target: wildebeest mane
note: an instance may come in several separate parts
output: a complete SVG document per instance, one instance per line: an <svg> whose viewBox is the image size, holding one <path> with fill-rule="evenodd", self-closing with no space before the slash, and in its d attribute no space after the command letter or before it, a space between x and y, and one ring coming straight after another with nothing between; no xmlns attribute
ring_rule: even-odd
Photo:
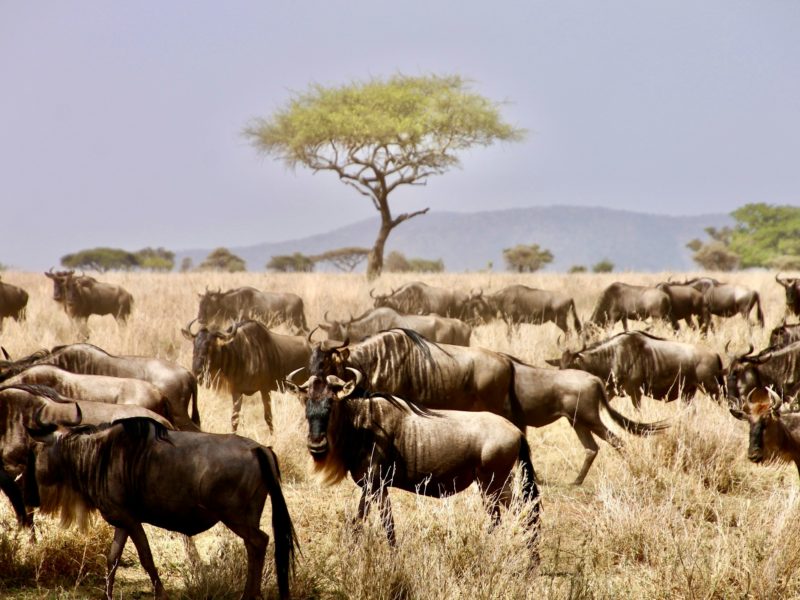
<svg viewBox="0 0 800 600"><path fill-rule="evenodd" d="M436 417L441 415L423 405L417 403L413 401L401 398L391 394L383 392L369 392L359 387L355 392L346 399L346 402L354 404L361 402L365 402L369 403L371 408L371 401L375 399L381 399L386 401L392 406L399 409L419 416L430 417Z"/></svg>
<svg viewBox="0 0 800 600"><path fill-rule="evenodd" d="M64 397L51 387L40 384L32 384L18 383L0 387L0 392L10 389L17 389L39 397L43 397L58 403L69 403L74 401L74 400Z"/></svg>

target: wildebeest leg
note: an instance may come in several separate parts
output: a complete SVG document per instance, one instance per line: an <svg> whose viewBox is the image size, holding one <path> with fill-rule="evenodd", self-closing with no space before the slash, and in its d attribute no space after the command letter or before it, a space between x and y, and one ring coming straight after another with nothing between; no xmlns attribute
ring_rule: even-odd
<svg viewBox="0 0 800 600"><path fill-rule="evenodd" d="M261 395L264 413L264 418L269 429L271 434L274 432L273 425L273 419L271 407L271 398L269 389L262 389L260 392Z"/></svg>
<svg viewBox="0 0 800 600"><path fill-rule="evenodd" d="M77 318L76 322L78 337L84 341L89 339L90 335L88 324L88 318L84 317L85 318Z"/></svg>
<svg viewBox="0 0 800 600"><path fill-rule="evenodd" d="M238 428L239 422L242 403L242 393L233 393L232 396L232 418L231 416L232 431L236 432Z"/></svg>
<svg viewBox="0 0 800 600"><path fill-rule="evenodd" d="M382 522L385 528L389 544L393 547L397 546L393 517L390 500L388 496L388 490L385 485L381 485L378 490L376 499L377 501Z"/></svg>
<svg viewBox="0 0 800 600"><path fill-rule="evenodd" d="M183 542L185 552L188 560L193 567L202 567L202 560L192 537L184 534L179 534Z"/></svg>
<svg viewBox="0 0 800 600"><path fill-rule="evenodd" d="M585 450L585 458L579 474L573 482L573 485L581 485L594 461L599 450L599 448L590 430L584 424L575 423L573 426L576 433Z"/></svg>
<svg viewBox="0 0 800 600"><path fill-rule="evenodd" d="M258 599L262 598L261 589L266 551L270 537L256 526L254 526L238 522L223 520L223 523L237 535L243 539L246 548L248 560L248 573L245 588L241 597L244 600Z"/></svg>
<svg viewBox="0 0 800 600"><path fill-rule="evenodd" d="M31 529L31 534L33 537L33 522L32 515L28 514L24 501L22 492L20 488L7 471L0 465L0 489L6 494L10 501L15 512L20 527L27 527Z"/></svg>
<svg viewBox="0 0 800 600"><path fill-rule="evenodd" d="M624 331L628 332L628 320L626 315L622 315L621 319L623 326Z"/></svg>
<svg viewBox="0 0 800 600"><path fill-rule="evenodd" d="M154 587L156 600L162 600L167 598L166 592L156 569L147 537L141 523L134 522L127 528L127 532L135 544L140 561L143 567L148 574Z"/></svg>
<svg viewBox="0 0 800 600"><path fill-rule="evenodd" d="M113 590L115 577L121 555L128 538L128 534L126 530L116 527L113 540L108 552L107 557L106 597L109 600L113 599Z"/></svg>

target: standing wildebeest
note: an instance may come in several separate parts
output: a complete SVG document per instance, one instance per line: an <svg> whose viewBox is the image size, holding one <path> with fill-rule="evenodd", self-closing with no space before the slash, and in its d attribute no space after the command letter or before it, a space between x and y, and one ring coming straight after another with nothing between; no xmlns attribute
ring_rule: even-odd
<svg viewBox="0 0 800 600"><path fill-rule="evenodd" d="M511 474L515 463L520 462L523 476L523 499L532 504L528 525L535 539L539 518L538 493L526 435L504 418L487 412L427 411L396 397L365 394L358 386L361 374L356 371L356 379L346 382L331 374L323 379L313 375L300 388L305 405L309 429L307 447L314 461L314 468L328 484L338 483L348 473L362 489L358 517L364 519L372 502L377 501L390 545L396 543L391 507L386 487L392 487L436 498L461 492L475 482L486 497L486 506L495 524L500 518L498 502L508 507L511 495ZM538 563L538 552L533 539L534 560Z"/></svg>
<svg viewBox="0 0 800 600"><path fill-rule="evenodd" d="M471 296L466 293L456 290L452 290L431 286L422 282L410 282L386 295L375 295L374 290L370 290L370 295L374 300L374 308L389 307L402 314L433 314L465 320L471 316L466 313L466 305Z"/></svg>
<svg viewBox="0 0 800 600"><path fill-rule="evenodd" d="M591 322L601 327L610 327L620 320L622 321L624 330L628 332L628 319L644 320L648 318L657 319L669 319L671 308L669 295L665 292L653 287L628 285L620 282L615 282L606 288L601 295L591 317Z"/></svg>
<svg viewBox="0 0 800 600"><path fill-rule="evenodd" d="M734 403L743 401L753 389L771 386L783 400L787 399L795 395L800 389L800 342L795 342L787 346L780 348L768 348L755 355L752 355L753 348L750 344L748 351L742 355L732 357L728 370L727 390L729 397Z"/></svg>
<svg viewBox="0 0 800 600"><path fill-rule="evenodd" d="M193 343L192 371L200 382L217 383L225 387L231 394L233 406L231 423L234 433L238 428L243 395L250 395L260 392L264 411L264 418L271 432L273 427L270 392L277 390L278 386L291 371L307 365L311 352L311 345L305 337L280 335L270 331L258 321L246 320L234 324L226 331L210 330L204 326L196 333L191 333L192 320L182 332L185 337Z"/></svg>
<svg viewBox="0 0 800 600"><path fill-rule="evenodd" d="M23 321L25 317L25 311L29 296L25 290L16 286L0 281L0 331L2 331L3 320L7 317L17 320L19 322Z"/></svg>
<svg viewBox="0 0 800 600"><path fill-rule="evenodd" d="M730 408L732 416L749 423L748 459L756 463L761 463L766 460L774 460L794 463L800 474L800 412L781 412L782 401L779 395L768 388L754 388L740 408Z"/></svg>
<svg viewBox="0 0 800 600"><path fill-rule="evenodd" d="M744 286L725 284L708 277L686 280L682 285L689 285L704 293L710 314L724 317L730 317L739 314L749 322L749 315L753 307L756 306L756 316L758 324L763 327L764 319L758 292Z"/></svg>
<svg viewBox="0 0 800 600"><path fill-rule="evenodd" d="M84 276L75 277L73 271L52 273L48 272L44 274L54 280L54 299L59 302L62 297L67 315L76 322L81 333L88 337L88 317L94 314L99 315L111 314L118 322L126 322L132 310L133 298L131 294L121 286L97 281L94 277Z"/></svg>
<svg viewBox="0 0 800 600"><path fill-rule="evenodd" d="M679 397L688 400L701 388L710 395L718 397L724 382L724 371L721 359L717 353L698 345L667 340L639 331L621 333L575 352L564 351L560 360L547 360L550 365L583 370L593 374L606 381L609 394L624 392L629 395L635 408L639 409L643 393L656 399L673 400Z"/></svg>
<svg viewBox="0 0 800 600"><path fill-rule="evenodd" d="M656 288L666 293L670 299L670 306L669 319L674 329L679 330L678 320L682 320L690 327L694 327L693 317L696 317L701 331L706 332L710 322L710 314L704 294L692 286L669 282L656 284Z"/></svg>
<svg viewBox="0 0 800 600"><path fill-rule="evenodd" d="M512 285L485 297L482 292L472 296L467 304L467 312L485 322L496 317L498 313L509 324L527 323L538 324L551 321L563 331L569 334L568 323L569 315L572 314L573 325L577 333L581 333L581 324L578 318L573 299L563 293L531 288L524 285Z"/></svg>
<svg viewBox="0 0 800 600"><path fill-rule="evenodd" d="M786 324L785 321L771 331L769 342L769 346L773 348L778 348L783 347L800 340L800 323L790 324Z"/></svg>
<svg viewBox="0 0 800 600"><path fill-rule="evenodd" d="M286 322L298 332L307 332L303 301L297 294L287 293L263 292L251 287L241 287L223 292L206 290L205 294L199 294L200 300L197 320L203 325L220 327L227 326L229 322L250 319L264 320L268 324Z"/></svg>
<svg viewBox="0 0 800 600"><path fill-rule="evenodd" d="M439 343L463 346L469 346L472 329L469 325L458 319L433 315L403 315L388 307L383 307L370 310L358 317L352 318L348 321L329 321L325 312L326 323L318 326L328 334L328 339L340 341L346 339L354 341L360 341L369 336L382 331L395 328L403 328L413 330L430 340Z"/></svg>
<svg viewBox="0 0 800 600"><path fill-rule="evenodd" d="M800 278L780 278L776 273L775 280L785 289L786 301L786 310L796 315L800 316Z"/></svg>
<svg viewBox="0 0 800 600"><path fill-rule="evenodd" d="M289 579L296 541L291 519L282 493L277 458L272 449L237 435L171 431L148 419L137 418L122 420L96 427L85 426L63 433L46 426L30 434L45 445L36 452L35 479L43 513L61 513L62 524L85 523L88 512L96 509L116 530L107 558L106 598L112 600L115 575L128 536L133 540L141 563L151 579L158 600L166 598L166 592L155 567L143 523L192 536L207 530L220 521L245 541L248 559L248 574L242 599L261 598L261 585L268 536L260 530L259 523L267 495L271 496L276 572L281 599L289 597Z"/></svg>
<svg viewBox="0 0 800 600"><path fill-rule="evenodd" d="M83 343L54 347L51 351L43 350L16 361L0 361L0 381L3 381L35 365L52 365L73 373L139 379L152 383L168 401L170 419L177 428L183 430L199 430L200 419L197 404L197 382L193 374L181 366L162 359L139 356L114 356L94 345ZM191 402L191 420L188 414L188 409Z"/></svg>

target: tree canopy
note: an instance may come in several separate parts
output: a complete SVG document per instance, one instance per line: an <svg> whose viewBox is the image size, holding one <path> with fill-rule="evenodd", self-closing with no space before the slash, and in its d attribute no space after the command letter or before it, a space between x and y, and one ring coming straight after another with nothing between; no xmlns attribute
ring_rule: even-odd
<svg viewBox="0 0 800 600"><path fill-rule="evenodd" d="M237 272L246 271L245 261L225 247L220 247L215 249L197 266L197 270L201 271L208 270L216 271Z"/></svg>
<svg viewBox="0 0 800 600"><path fill-rule="evenodd" d="M763 203L746 204L731 213L737 222L732 231L729 242L730 250L741 258L741 267L769 267L775 264L791 263L793 258L800 257L800 207L784 205L771 205Z"/></svg>
<svg viewBox="0 0 800 600"><path fill-rule="evenodd" d="M398 251L391 251L386 259L385 267L387 271L392 272L438 273L444 272L445 268L443 260L439 259L434 260L421 258L408 258L402 253Z"/></svg>
<svg viewBox="0 0 800 600"><path fill-rule="evenodd" d="M527 245L519 244L519 245L503 250L503 255L509 269L520 273L525 272L533 272L537 271L547 264L551 263L554 257L549 250L540 248L538 244Z"/></svg>
<svg viewBox="0 0 800 600"><path fill-rule="evenodd" d="M291 255L275 255L266 263L266 269L279 272L309 272L313 271L315 265L315 261L313 257L307 256L298 251Z"/></svg>
<svg viewBox="0 0 800 600"><path fill-rule="evenodd" d="M282 160L290 167L305 166L314 172L331 171L342 181L370 199L381 217L381 226L368 260L367 275L371 279L382 273L385 242L392 229L412 217L426 213L428 209L393 216L388 202L389 194L402 185L422 185L432 176L441 174L460 164L457 153L477 145L486 146L498 140L520 140L525 132L502 121L497 104L469 90L466 81L458 76L412 76L398 75L386 80L376 79L333 87L313 84L306 92L295 94L286 106L267 118L256 119L243 131L258 150Z"/></svg>
<svg viewBox="0 0 800 600"><path fill-rule="evenodd" d="M328 262L332 264L339 270L344 271L351 272L368 257L369 249L360 247L345 247L334 249L312 257L314 262Z"/></svg>
<svg viewBox="0 0 800 600"><path fill-rule="evenodd" d="M130 270L140 265L135 254L118 248L102 247L83 250L63 256L60 260L62 266L72 269L79 269L94 270L102 272L110 270Z"/></svg>

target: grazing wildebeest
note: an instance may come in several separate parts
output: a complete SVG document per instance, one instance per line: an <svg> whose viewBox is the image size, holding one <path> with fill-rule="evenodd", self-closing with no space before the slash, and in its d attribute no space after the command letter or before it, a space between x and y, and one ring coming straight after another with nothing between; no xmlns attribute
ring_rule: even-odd
<svg viewBox="0 0 800 600"><path fill-rule="evenodd" d="M790 324L786 324L785 321L771 331L769 342L769 346L773 348L778 348L783 347L800 340L800 323Z"/></svg>
<svg viewBox="0 0 800 600"><path fill-rule="evenodd" d="M280 597L287 598L296 541L291 519L282 493L277 458L272 449L237 435L171 431L148 419L136 418L121 420L98 427L88 426L75 428L65 433L43 425L29 434L45 445L36 451L35 479L43 513L60 513L64 525L77 521L82 526L89 511L98 510L104 519L116 529L107 558L106 598L112 599L115 574L128 536L133 540L141 563L151 579L157 599L166 598L166 592L155 567L143 523L192 536L207 530L220 521L245 541L248 559L248 574L242 599L261 598L261 585L268 536L260 530L259 523L267 495L271 497L276 569Z"/></svg>
<svg viewBox="0 0 800 600"><path fill-rule="evenodd" d="M205 294L199 294L200 300L197 320L203 325L210 326L225 327L231 322L247 319L263 320L268 326L284 322L299 332L307 332L303 300L297 294L289 293L263 292L251 287L240 287L223 292L206 290Z"/></svg>
<svg viewBox="0 0 800 600"><path fill-rule="evenodd" d="M635 408L639 409L643 393L656 399L673 400L679 397L689 401L699 389L717 398L724 384L724 371L721 358L717 353L698 345L667 340L639 331L621 333L575 352L565 350L560 359L546 361L550 364L565 369L569 368L584 370L599 377L606 382L609 395L624 392L629 395Z"/></svg>
<svg viewBox="0 0 800 600"><path fill-rule="evenodd" d="M372 502L377 501L390 545L396 543L391 507L386 487L392 487L437 498L462 491L475 482L485 495L486 506L495 524L500 518L498 502L508 506L511 494L511 476L514 465L519 461L523 475L523 499L531 504L528 525L535 539L539 519L538 490L526 435L504 418L488 412L428 411L396 397L366 394L359 387L360 372L355 372L357 378L346 382L331 374L323 379L313 375L300 388L309 428L307 446L314 461L314 468L328 484L337 483L349 473L362 490L358 516L364 519ZM538 551L533 538L534 560L538 561Z"/></svg>
<svg viewBox="0 0 800 600"><path fill-rule="evenodd" d="M739 356L732 356L727 375L727 391L730 399L734 404L747 398L748 394L755 389L769 386L777 393L779 397L785 400L795 396L800 389L800 342L795 342L784 347L778 348L768 348L753 356L753 346L750 344L748 351Z"/></svg>
<svg viewBox="0 0 800 600"><path fill-rule="evenodd" d="M786 301L786 310L795 315L800 316L800 278L780 278L776 273L775 280L785 289Z"/></svg>
<svg viewBox="0 0 800 600"><path fill-rule="evenodd" d="M197 405L197 382L193 374L181 366L162 359L139 356L114 356L94 345L83 343L55 347L51 350L43 350L16 361L0 361L0 381L4 381L35 365L52 365L73 373L139 379L153 383L168 400L170 419L177 428L183 430L194 430L199 429L200 420ZM190 420L188 413L188 409L190 402L192 412Z"/></svg>
<svg viewBox="0 0 800 600"><path fill-rule="evenodd" d="M628 331L628 319L644 320L648 318L657 319L669 319L671 308L669 295L663 291L653 287L628 285L620 282L615 282L606 288L601 295L591 317L591 322L601 327L612 327L617 321L622 320L624 330Z"/></svg>
<svg viewBox="0 0 800 600"><path fill-rule="evenodd" d="M433 315L403 315L388 307L383 307L370 310L358 317L352 318L348 321L329 321L326 312L324 316L326 323L318 326L328 334L328 339L340 341L347 339L358 342L369 336L382 331L395 328L403 328L413 330L430 340L435 342L463 346L469 346L472 329L469 325L458 319Z"/></svg>
<svg viewBox="0 0 800 600"><path fill-rule="evenodd" d="M466 314L466 304L470 297L467 293L457 290L452 290L431 286L422 282L410 282L386 295L374 294L374 290L370 290L370 295L374 300L374 308L389 307L402 314L434 314L466 320L472 315Z"/></svg>
<svg viewBox="0 0 800 600"><path fill-rule="evenodd" d="M307 365L311 354L311 345L305 337L276 334L257 321L247 320L237 322L225 331L210 330L206 327L200 328L197 333L191 333L192 321L181 332L193 345L192 370L199 381L223 386L231 393L233 408L231 423L234 433L238 428L243 395L250 395L260 392L264 411L264 418L271 432L273 427L270 392L278 390L280 384L291 371Z"/></svg>
<svg viewBox="0 0 800 600"><path fill-rule="evenodd" d="M485 322L495 318L499 314L509 324L527 323L540 324L551 321L563 331L569 334L568 321L571 312L574 328L577 333L581 333L581 324L577 315L573 299L563 293L531 288L524 285L512 285L492 294L484 296L482 292L473 295L468 302L466 312Z"/></svg>
<svg viewBox="0 0 800 600"><path fill-rule="evenodd" d="M703 293L691 286L669 282L663 282L654 286L668 295L670 299L670 311L668 317L674 329L679 330L678 320L682 320L690 327L694 327L693 317L696 317L701 331L706 332L710 322L710 313Z"/></svg>
<svg viewBox="0 0 800 600"><path fill-rule="evenodd" d="M744 286L735 285L722 283L715 279L707 277L690 279L682 283L685 285L689 285L704 293L710 314L724 317L731 317L739 314L749 322L749 315L753 307L756 306L756 316L758 324L763 327L764 319L758 292Z"/></svg>
<svg viewBox="0 0 800 600"><path fill-rule="evenodd" d="M99 315L111 315L119 322L125 323L130 315L133 304L133 296L121 286L97 281L94 277L84 276L75 277L71 271L44 274L54 280L54 298L57 302L61 296L67 314L77 325L81 333L88 337L88 317L94 314ZM61 282L63 297L57 291Z"/></svg>
<svg viewBox="0 0 800 600"><path fill-rule="evenodd" d="M25 290L16 286L0 281L0 331L2 331L3 320L7 317L14 319L19 322L25 319L25 312L29 296Z"/></svg>
<svg viewBox="0 0 800 600"><path fill-rule="evenodd" d="M756 463L774 460L784 462L794 462L800 474L800 412L785 412L781 410L783 402L780 396L768 388L754 388L740 408L730 408L732 416L749 423L749 432L748 459Z"/></svg>

